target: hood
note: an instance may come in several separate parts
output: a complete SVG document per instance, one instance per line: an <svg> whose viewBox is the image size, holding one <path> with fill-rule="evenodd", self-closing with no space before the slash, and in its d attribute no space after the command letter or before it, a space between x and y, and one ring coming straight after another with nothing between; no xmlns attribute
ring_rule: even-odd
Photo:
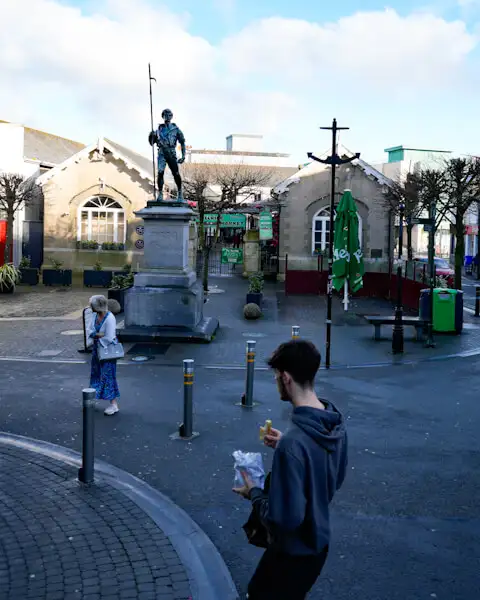
<svg viewBox="0 0 480 600"><path fill-rule="evenodd" d="M338 410L332 403L322 400L326 410L317 409L310 407L296 407L293 412L292 419L292 423L303 431L320 445L328 451L333 451L339 441L343 440L345 436L345 427L343 415Z"/></svg>

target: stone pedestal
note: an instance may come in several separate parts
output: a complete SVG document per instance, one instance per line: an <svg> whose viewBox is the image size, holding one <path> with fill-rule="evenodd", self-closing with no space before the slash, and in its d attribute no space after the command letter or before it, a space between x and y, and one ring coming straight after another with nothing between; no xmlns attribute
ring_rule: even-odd
<svg viewBox="0 0 480 600"><path fill-rule="evenodd" d="M125 293L125 318L124 327L118 329L118 336L121 341L189 341L210 342L219 324L216 319L203 317L203 308L204 302L203 289L189 265L189 225L193 212L186 203L174 202L149 202L146 208L134 213L144 219L144 268L134 277L134 286Z"/></svg>

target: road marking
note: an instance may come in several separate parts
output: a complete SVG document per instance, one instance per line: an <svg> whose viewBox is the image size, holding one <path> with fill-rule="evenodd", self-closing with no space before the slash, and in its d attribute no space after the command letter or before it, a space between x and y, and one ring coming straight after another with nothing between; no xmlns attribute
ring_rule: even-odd
<svg viewBox="0 0 480 600"><path fill-rule="evenodd" d="M61 364L87 364L87 361L78 360L74 359L54 359L56 360L48 359L37 358L23 357L0 357L0 361L7 362L19 362L38 363Z"/></svg>

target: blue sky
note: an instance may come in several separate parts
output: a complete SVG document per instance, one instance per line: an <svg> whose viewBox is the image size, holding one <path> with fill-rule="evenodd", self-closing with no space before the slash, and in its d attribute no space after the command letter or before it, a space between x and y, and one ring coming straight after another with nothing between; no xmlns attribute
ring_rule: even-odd
<svg viewBox="0 0 480 600"><path fill-rule="evenodd" d="M396 145L449 149L459 153L479 153L480 128L476 118L480 84L479 26L480 0L430 0L382 3L372 0L338 2L269 0L4 0L2 7L4 24L0 47L0 118L16 121L88 143L103 134L148 155L145 137L149 114L146 80L147 65L150 61L158 81L154 91L156 121L165 105L171 106L191 145L202 148L222 148L229 133L263 133L265 150L291 153L294 161L303 162L307 151L321 152L329 146L328 135L317 128L331 123L333 116L352 129L341 137L345 145L372 162L382 161L385 147Z"/></svg>

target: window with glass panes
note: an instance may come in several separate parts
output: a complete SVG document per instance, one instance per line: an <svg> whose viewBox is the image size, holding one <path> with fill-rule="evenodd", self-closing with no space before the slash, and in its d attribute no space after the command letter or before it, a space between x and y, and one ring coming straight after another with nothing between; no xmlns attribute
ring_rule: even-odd
<svg viewBox="0 0 480 600"><path fill-rule="evenodd" d="M78 240L83 241L95 241L101 244L106 242L125 243L126 224L125 221L125 213L121 205L110 197L100 196L91 199L84 204L79 210Z"/></svg>
<svg viewBox="0 0 480 600"><path fill-rule="evenodd" d="M312 253L317 254L328 250L330 241L330 212L329 208L322 209L314 216L312 226ZM359 221L359 239L360 247L362 244L362 220L359 214L357 213Z"/></svg>
<svg viewBox="0 0 480 600"><path fill-rule="evenodd" d="M327 250L330 240L330 212L328 208L320 210L315 216L313 220L312 241L312 253L318 253Z"/></svg>

